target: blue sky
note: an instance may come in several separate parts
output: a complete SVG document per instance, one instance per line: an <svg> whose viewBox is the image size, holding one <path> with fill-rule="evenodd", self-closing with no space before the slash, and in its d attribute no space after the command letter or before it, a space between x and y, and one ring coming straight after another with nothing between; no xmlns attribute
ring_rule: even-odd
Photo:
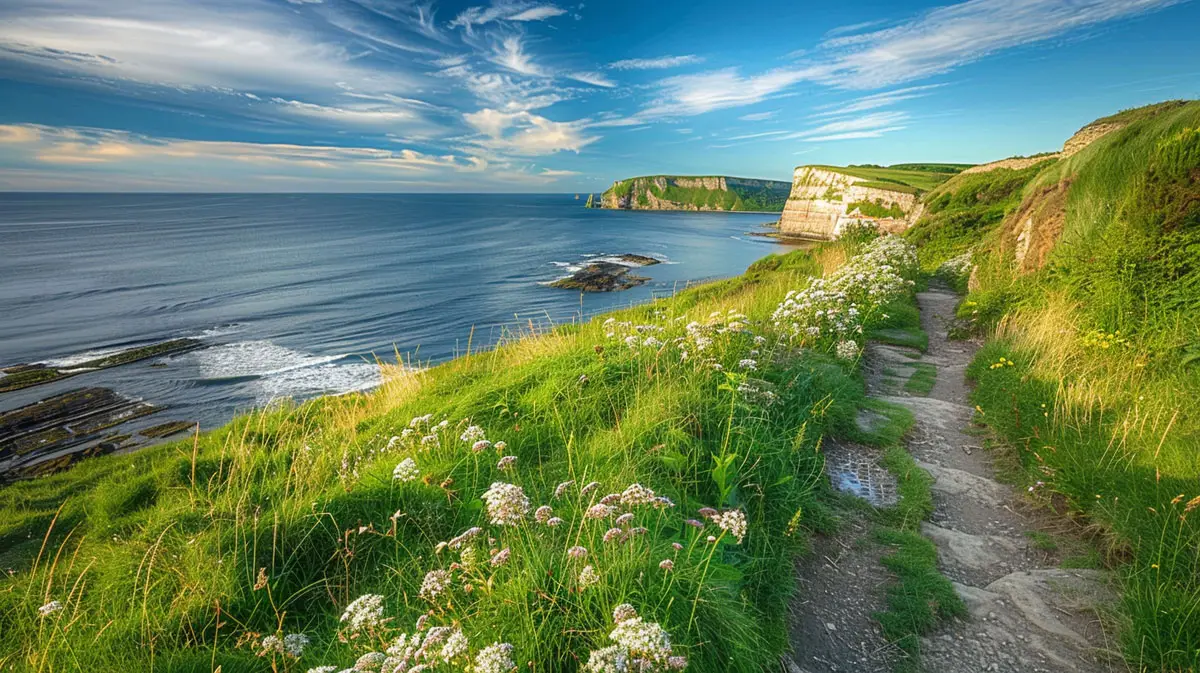
<svg viewBox="0 0 1200 673"><path fill-rule="evenodd" d="M1076 129L1099 115L1168 98L1200 98L1200 3L1183 0L972 0L955 4L883 2L559 2L496 0L489 3L391 0L4 0L0 19L0 190L196 191L468 191L599 192L618 178L649 173L720 174L789 179L793 166L809 163L979 162L1055 149Z"/></svg>

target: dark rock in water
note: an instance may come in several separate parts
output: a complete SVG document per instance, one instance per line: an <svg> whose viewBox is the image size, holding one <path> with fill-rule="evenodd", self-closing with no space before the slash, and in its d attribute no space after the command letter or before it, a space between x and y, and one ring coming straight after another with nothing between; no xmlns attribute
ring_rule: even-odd
<svg viewBox="0 0 1200 673"><path fill-rule="evenodd" d="M594 262L568 277L557 280L550 284L553 288L572 289L593 292L604 292L628 289L642 284L649 280L648 278L631 274L629 266L610 262Z"/></svg>
<svg viewBox="0 0 1200 673"><path fill-rule="evenodd" d="M661 263L661 260L651 257L635 254L627 253L617 256L617 259L636 266L646 266L655 265Z"/></svg>
<svg viewBox="0 0 1200 673"><path fill-rule="evenodd" d="M645 283L650 279L630 273L630 268L660 264L660 260L647 256L628 253L592 262L570 276L557 280L550 284L552 287L595 292L604 292L628 289Z"/></svg>
<svg viewBox="0 0 1200 673"><path fill-rule="evenodd" d="M161 424L139 430L138 433L144 437L155 438L163 438L189 431L195 428L196 422L180 421L170 421Z"/></svg>
<svg viewBox="0 0 1200 673"><path fill-rule="evenodd" d="M153 357L180 353L202 347L204 343L196 339L182 338L128 349L120 352L67 367L56 368L37 363L11 365L0 370L5 375L0 378L0 393L38 385L88 372L122 365Z"/></svg>
<svg viewBox="0 0 1200 673"><path fill-rule="evenodd" d="M106 453L142 443L128 435L102 434L107 430L131 420L161 411L163 408L139 400L126 397L106 388L86 388L65 393L0 414L0 478L19 478L43 474L68 466L79 458Z"/></svg>

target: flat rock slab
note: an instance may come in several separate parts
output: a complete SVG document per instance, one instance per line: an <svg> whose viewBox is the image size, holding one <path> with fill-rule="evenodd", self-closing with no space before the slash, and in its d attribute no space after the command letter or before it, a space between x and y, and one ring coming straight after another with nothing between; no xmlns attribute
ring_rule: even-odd
<svg viewBox="0 0 1200 673"><path fill-rule="evenodd" d="M550 283L551 287L592 292L604 292L624 290L644 284L650 279L630 272L634 268L659 264L660 260L647 256L632 254L621 255L591 262L586 266L570 275Z"/></svg>
<svg viewBox="0 0 1200 673"><path fill-rule="evenodd" d="M0 392L7 392L60 380L88 372L114 367L158 356L176 354L202 347L204 343L198 339L182 338L132 348L67 367L52 367L39 363L10 365L0 370Z"/></svg>
<svg viewBox="0 0 1200 673"><path fill-rule="evenodd" d="M1008 501L1012 496L1009 488L995 481L959 469L946 467L925 462L918 461L918 466L927 471L934 479L932 490L946 495L963 496L995 506L1000 506Z"/></svg>

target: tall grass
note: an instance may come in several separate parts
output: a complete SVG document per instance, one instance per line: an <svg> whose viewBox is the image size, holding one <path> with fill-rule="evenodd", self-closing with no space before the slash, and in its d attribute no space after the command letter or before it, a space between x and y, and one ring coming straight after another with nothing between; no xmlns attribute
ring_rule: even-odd
<svg viewBox="0 0 1200 673"><path fill-rule="evenodd" d="M853 362L794 347L770 333L768 318L786 293L822 270L817 256L803 252L763 260L742 277L694 288L668 299L613 314L613 321L563 325L542 333L515 334L499 347L425 369L387 367L385 384L375 392L271 406L190 440L84 462L75 470L0 489L0 565L13 571L0 585L0 670L302 671L319 665L351 666L364 651L384 649L398 633L435 625L461 630L470 647L446 664L461 667L494 643L507 643L522 670L577 670L616 637L614 607L626 603L670 634L671 650L697 671L756 671L774 666L788 645L784 617L792 583L792 557L804 546L807 529L823 521L821 442L825 433L850 431L863 390ZM495 483L518 485L530 503L517 525L501 526L481 497ZM380 619L357 631L340 619L346 606L367 593L384 597ZM291 633L311 640L298 658L268 644ZM617 496L636 483L669 500L638 504ZM429 571L446 571L454 580L440 593L424 589ZM702 515L705 507L745 515L745 539L727 517ZM477 525L485 531L457 550L441 545ZM618 508L598 520L586 514L604 499ZM693 349L695 333L712 340L704 352ZM583 559L566 552L575 546L589 550Z"/></svg>

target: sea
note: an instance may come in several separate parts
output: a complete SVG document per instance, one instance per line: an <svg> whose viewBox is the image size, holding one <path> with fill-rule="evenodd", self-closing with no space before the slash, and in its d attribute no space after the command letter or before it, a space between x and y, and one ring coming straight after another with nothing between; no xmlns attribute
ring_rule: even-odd
<svg viewBox="0 0 1200 673"><path fill-rule="evenodd" d="M588 210L574 195L80 194L0 194L0 366L39 362L61 367L139 345L181 337L201 338L205 347L173 356L154 358L0 395L0 412L85 385L104 387L169 408L154 419L196 421L208 429L275 400L365 390L380 384L378 360L424 367L488 345L516 330L572 321L671 294L697 281L737 275L759 257L788 249L772 239L755 236L778 217L771 214ZM625 253L654 256L663 262L635 271L652 279L646 285L620 292L583 294L546 285L592 260Z"/></svg>

